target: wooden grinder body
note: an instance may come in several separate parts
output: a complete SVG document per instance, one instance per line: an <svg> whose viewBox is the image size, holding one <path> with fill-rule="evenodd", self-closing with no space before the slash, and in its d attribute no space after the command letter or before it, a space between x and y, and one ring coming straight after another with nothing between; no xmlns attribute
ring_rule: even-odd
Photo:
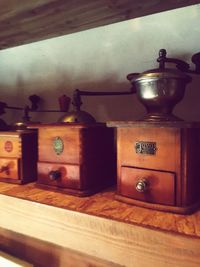
<svg viewBox="0 0 200 267"><path fill-rule="evenodd" d="M199 155L200 147L200 124L196 123L175 122L163 123L157 123L134 122L130 123L117 123L117 167L118 171L117 186L117 199L132 204L160 210L186 214L192 212L199 207L200 199L200 159Z"/></svg>
<svg viewBox="0 0 200 267"><path fill-rule="evenodd" d="M114 184L116 179L116 164L114 144L114 130L105 126L104 124L85 125L77 124L62 124L46 124L39 127L39 151L38 174L38 185L42 187L60 191L75 195L82 196L90 195L98 191Z"/></svg>
<svg viewBox="0 0 200 267"><path fill-rule="evenodd" d="M0 132L0 181L7 182L11 183L24 184L37 180L37 130L29 131L18 131Z"/></svg>

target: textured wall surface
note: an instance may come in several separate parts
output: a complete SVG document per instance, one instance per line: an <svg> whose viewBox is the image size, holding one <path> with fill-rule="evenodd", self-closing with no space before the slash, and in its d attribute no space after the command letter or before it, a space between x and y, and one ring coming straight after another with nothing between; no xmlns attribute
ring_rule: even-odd
<svg viewBox="0 0 200 267"><path fill-rule="evenodd" d="M165 48L168 52L168 56L175 57L185 60L190 63L191 55L200 51L200 29L199 25L200 15L200 5L187 7L131 20L77 33L30 44L0 51L0 84L1 92L0 101L7 102L8 105L14 105L25 106L28 102L28 95L37 94L42 98L40 108L58 109L58 97L65 94L71 97L73 90L77 88L92 91L126 90L131 87L126 77L127 73L140 72L157 67L156 59L160 48ZM117 120L128 120L140 118L145 112L144 108L138 101L135 95L129 96L89 97L82 97L83 103L82 109L94 115L98 121ZM185 99L174 109L176 114L188 120L200 120L199 90L200 76L193 75L193 82L187 87ZM60 115L56 113L31 115L33 120L39 120L45 122L56 121ZM9 124L21 119L22 113L18 111L8 111L3 117Z"/></svg>

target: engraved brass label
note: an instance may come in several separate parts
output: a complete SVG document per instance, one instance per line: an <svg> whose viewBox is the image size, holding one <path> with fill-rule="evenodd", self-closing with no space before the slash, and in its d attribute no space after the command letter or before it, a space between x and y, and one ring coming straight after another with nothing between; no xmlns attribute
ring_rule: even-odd
<svg viewBox="0 0 200 267"><path fill-rule="evenodd" d="M53 142L53 148L56 154L59 155L63 152L64 148L64 144L62 139L60 137L56 137Z"/></svg>
<svg viewBox="0 0 200 267"><path fill-rule="evenodd" d="M136 153L141 154L155 155L156 153L157 148L156 147L156 142L149 142L143 141L139 141L135 143L135 149Z"/></svg>

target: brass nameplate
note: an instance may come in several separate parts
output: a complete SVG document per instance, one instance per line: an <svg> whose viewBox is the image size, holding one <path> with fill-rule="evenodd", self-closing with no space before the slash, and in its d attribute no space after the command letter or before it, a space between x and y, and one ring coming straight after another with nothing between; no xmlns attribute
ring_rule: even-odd
<svg viewBox="0 0 200 267"><path fill-rule="evenodd" d="M135 149L136 153L140 154L155 155L156 153L157 148L156 147L156 142L155 142L139 141L135 143Z"/></svg>

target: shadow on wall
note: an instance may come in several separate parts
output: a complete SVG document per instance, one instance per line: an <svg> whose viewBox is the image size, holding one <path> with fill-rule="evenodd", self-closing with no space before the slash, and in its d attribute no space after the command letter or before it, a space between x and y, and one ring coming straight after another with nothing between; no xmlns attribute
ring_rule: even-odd
<svg viewBox="0 0 200 267"><path fill-rule="evenodd" d="M64 94L70 97L72 97L74 89L78 89L88 91L128 91L131 87L131 85L125 76L124 81L119 81L117 74L113 73L108 74L100 80L95 79L95 82L91 76L82 76L78 80L73 79L73 75L62 72L55 73L49 77L42 77L36 80L26 80L20 76L15 84L8 86L0 85L2 96L0 101L5 102L10 106L19 106L23 107L30 104L28 97L33 94L37 94L41 97L41 101L39 105L41 110L50 109L59 109L58 98ZM133 120L142 118L145 113L145 108L139 102L136 95L125 95L121 96L82 96L82 104L81 109L88 112L95 117L97 121L124 120ZM200 92L199 88L200 80L200 75L192 75L193 80L186 88L184 99L174 108L174 113L185 120L200 121L200 104L199 106ZM50 122L55 122L65 113L31 113L30 116L32 121ZM8 124L12 124L17 121L21 121L23 114L21 111L10 110L6 110L6 114L1 116ZM70 111L74 108L70 105Z"/></svg>
<svg viewBox="0 0 200 267"><path fill-rule="evenodd" d="M28 97L33 94L38 94L42 98L38 108L42 110L49 109L59 109L58 98L64 94L72 98L73 92L76 89L88 91L127 91L131 88L131 84L125 78L124 82L119 82L118 76L113 73L108 75L101 80L92 80L92 77L82 77L77 81L72 79L72 75L64 73L56 73L50 77L39 78L41 80L31 80L27 81L19 77L17 84L12 87L0 85L3 97L0 101L6 102L8 106L18 106L23 107L30 104ZM95 117L97 121L120 120L133 120L141 117L144 112L144 108L137 100L135 95L127 95L123 96L82 96L82 104L81 109L86 111ZM31 113L30 115L33 121L50 122L55 122L65 113ZM10 110L6 109L6 114L1 117L5 119L7 123L11 124L17 121L20 121L24 113L20 111ZM72 110L74 106L70 105L70 110Z"/></svg>
<svg viewBox="0 0 200 267"><path fill-rule="evenodd" d="M200 75L194 75L196 74L190 76L192 76L192 81L191 83L187 85L184 98L180 103L178 103L174 110L174 113L181 118L187 121L200 121Z"/></svg>

